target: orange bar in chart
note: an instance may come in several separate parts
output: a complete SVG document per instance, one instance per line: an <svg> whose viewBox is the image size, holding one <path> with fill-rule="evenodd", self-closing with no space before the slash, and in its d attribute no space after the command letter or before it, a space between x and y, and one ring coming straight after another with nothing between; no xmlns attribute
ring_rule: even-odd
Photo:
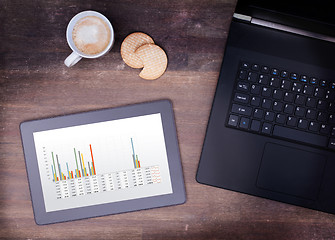
<svg viewBox="0 0 335 240"><path fill-rule="evenodd" d="M95 165L93 156L92 147L90 143L90 149L92 160L93 170L93 174L91 175L96 175Z"/></svg>

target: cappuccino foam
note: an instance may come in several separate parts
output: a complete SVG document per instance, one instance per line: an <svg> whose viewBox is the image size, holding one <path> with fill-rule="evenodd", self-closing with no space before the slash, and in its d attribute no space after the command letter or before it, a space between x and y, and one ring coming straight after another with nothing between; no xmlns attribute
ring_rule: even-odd
<svg viewBox="0 0 335 240"><path fill-rule="evenodd" d="M111 36L111 32L109 27L106 22L98 17L94 16L88 16L79 20L74 26L72 34L72 38L76 47L83 53L89 55L95 55L100 53L106 49L110 41Z"/></svg>

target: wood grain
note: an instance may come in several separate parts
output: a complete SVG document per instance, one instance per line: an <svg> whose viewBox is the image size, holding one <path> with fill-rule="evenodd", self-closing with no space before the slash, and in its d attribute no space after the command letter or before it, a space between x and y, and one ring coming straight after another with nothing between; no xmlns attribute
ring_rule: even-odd
<svg viewBox="0 0 335 240"><path fill-rule="evenodd" d="M236 0L177 0L143 1L125 0L109 1L49 0L45 1L3 0L0 3L0 239L205 239L335 239L335 217L331 215L251 196L198 184L195 180L195 176L224 51L228 31ZM149 101L159 99L170 99L173 103L187 194L187 202L182 205L88 219L39 227L34 223L27 178L19 131L20 122L27 120ZM109 18L113 25L116 33L115 45L109 54L98 59L90 60L83 59L72 68L67 68L62 62L71 52L65 40L65 30L68 22L76 13L89 9L99 11ZM132 69L125 65L120 56L120 46L123 39L131 32L140 31L147 33L154 38L156 43L166 51L169 61L166 73L156 81L146 81L138 77L140 69Z"/></svg>

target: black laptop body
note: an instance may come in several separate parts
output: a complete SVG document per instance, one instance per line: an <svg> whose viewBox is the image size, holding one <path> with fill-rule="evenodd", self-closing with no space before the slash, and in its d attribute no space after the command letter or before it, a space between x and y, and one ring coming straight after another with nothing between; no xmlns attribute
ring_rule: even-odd
<svg viewBox="0 0 335 240"><path fill-rule="evenodd" d="M220 74L210 116L196 178L199 183L253 195L334 214L335 210L335 41L335 22L329 11L330 1L313 1L313 6L307 1L300 2L290 1L265 1L239 0L231 25Z"/></svg>

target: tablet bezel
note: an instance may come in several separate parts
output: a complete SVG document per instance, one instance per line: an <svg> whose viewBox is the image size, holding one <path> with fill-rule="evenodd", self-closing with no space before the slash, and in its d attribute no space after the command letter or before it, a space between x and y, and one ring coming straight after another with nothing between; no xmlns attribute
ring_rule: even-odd
<svg viewBox="0 0 335 240"><path fill-rule="evenodd" d="M181 204L185 202L186 198L182 167L176 130L173 110L171 101L166 100L151 102L86 112L30 121L26 121L20 124L21 135L24 154L28 178L33 208L35 221L39 225L75 220L139 210ZM58 211L46 212L42 189L41 181L37 159L33 134L35 132L101 122L134 117L146 115L160 113L162 122L172 189L172 193L163 195L142 198L123 201L76 208Z"/></svg>

